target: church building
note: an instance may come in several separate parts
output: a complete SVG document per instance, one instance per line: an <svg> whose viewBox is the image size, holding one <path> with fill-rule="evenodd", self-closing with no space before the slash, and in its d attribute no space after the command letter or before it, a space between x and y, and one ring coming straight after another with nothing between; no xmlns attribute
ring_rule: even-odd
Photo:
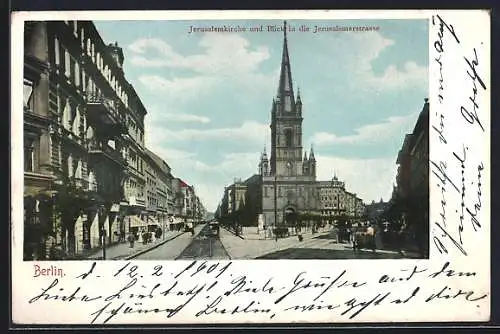
<svg viewBox="0 0 500 334"><path fill-rule="evenodd" d="M364 208L362 200L345 189L345 183L341 181L335 176L330 180L324 181L317 181L317 164L312 145L308 153L303 146L303 108L299 89L295 96L288 48L285 21L284 26L284 36L281 67L277 95L272 99L271 116L271 142L269 156L264 147L258 166L258 173L243 181L236 182L226 187L217 215L245 225L255 225L258 221L268 226L284 225L293 226L299 214L310 214L323 216L325 221L332 221L332 218L345 215L355 218L360 217ZM244 194L244 200L234 201L235 194ZM246 213L246 218L237 215L238 211Z"/></svg>
<svg viewBox="0 0 500 334"><path fill-rule="evenodd" d="M316 161L312 147L309 154L303 150L302 129L303 118L302 111L302 103L299 90L295 98L288 50L285 21L281 70L277 95L272 101L271 118L271 150L269 159L264 149L259 166L259 172L262 176L262 214L266 225L277 225L285 223L299 213L304 212L316 212L319 207L319 192L316 180Z"/></svg>

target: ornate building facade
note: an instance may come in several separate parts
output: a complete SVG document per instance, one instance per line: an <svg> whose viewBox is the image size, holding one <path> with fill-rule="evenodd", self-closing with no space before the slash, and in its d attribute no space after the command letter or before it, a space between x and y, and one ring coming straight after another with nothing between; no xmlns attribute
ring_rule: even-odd
<svg viewBox="0 0 500 334"><path fill-rule="evenodd" d="M122 50L117 43L105 44L92 21L25 22L24 39L24 73L23 102L24 130L24 259L29 260L50 258L49 250L57 246L70 257L89 249L124 240L131 227L148 227L147 213L154 217L153 225L159 226L158 219L174 213L172 188L169 183L170 169L164 161L155 155L148 155L144 140L144 120L147 112L134 88L125 77L123 66L124 58ZM199 210L203 207L193 192L189 194L189 210Z"/></svg>
<svg viewBox="0 0 500 334"><path fill-rule="evenodd" d="M50 87L49 75L50 71L49 57L46 51L48 42L46 22L26 22L24 36L24 71L23 94L24 101L23 106L24 128L23 138L24 146L24 259L40 259L46 256L46 244L50 243L49 238L54 234L52 202L54 194L49 190L53 178L51 172L46 167L51 161L51 115L48 108L48 94Z"/></svg>

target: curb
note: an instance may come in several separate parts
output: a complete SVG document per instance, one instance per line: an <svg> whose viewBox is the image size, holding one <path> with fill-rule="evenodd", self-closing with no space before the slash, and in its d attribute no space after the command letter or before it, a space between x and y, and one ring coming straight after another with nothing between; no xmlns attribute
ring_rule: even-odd
<svg viewBox="0 0 500 334"><path fill-rule="evenodd" d="M276 250L274 249L272 250L267 250L257 254L258 255L246 255L241 258L242 259L252 259L254 260L259 258L268 254L274 253ZM284 250L291 248L295 246L295 244L291 244L293 245L283 246L279 251ZM306 239L299 243L307 242L305 241L309 241L314 238L313 237ZM275 240L273 239L266 239L269 240ZM266 260L264 259L259 259L262 260ZM292 236L295 237L297 236Z"/></svg>
<svg viewBox="0 0 500 334"><path fill-rule="evenodd" d="M239 237L240 239L245 240L245 238L240 235L235 234L234 232L224 227L221 228L223 228L227 231L235 236Z"/></svg>
<svg viewBox="0 0 500 334"><path fill-rule="evenodd" d="M168 242L171 241L184 234L188 232L183 232L181 233L180 233L175 236L165 240L151 247L138 252L123 258L120 256L112 258L114 260L124 259L125 260L130 260L132 259L148 252L163 245Z"/></svg>
<svg viewBox="0 0 500 334"><path fill-rule="evenodd" d="M262 253L257 255L258 256L253 256L252 259L257 259L260 257L264 256L268 254L271 254L275 252L275 250L271 251L267 251L264 253L263 251ZM278 251L286 250L295 246L295 244L291 244L293 245L285 246ZM315 238L313 237L306 239L298 243L303 243L311 240ZM264 259L259 259L262 260L266 260ZM324 233L326 232L321 232ZM317 234L320 235L322 234Z"/></svg>

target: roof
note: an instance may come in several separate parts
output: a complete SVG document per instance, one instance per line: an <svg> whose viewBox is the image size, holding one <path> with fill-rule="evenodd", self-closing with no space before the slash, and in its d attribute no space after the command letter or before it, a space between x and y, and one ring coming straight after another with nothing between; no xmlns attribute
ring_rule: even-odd
<svg viewBox="0 0 500 334"><path fill-rule="evenodd" d="M398 154L396 162L397 164L401 164L402 162L403 157L409 153L410 146L413 134L406 134L401 148Z"/></svg>
<svg viewBox="0 0 500 334"><path fill-rule="evenodd" d="M255 174L243 181L243 183L247 185L252 184L256 184L261 182L261 175L259 174Z"/></svg>
<svg viewBox="0 0 500 334"><path fill-rule="evenodd" d="M179 178L176 179L179 181L179 186L182 187L190 187L186 182Z"/></svg>
<svg viewBox="0 0 500 334"><path fill-rule="evenodd" d="M169 173L170 175L170 166L161 158L153 152L146 148L146 153L150 159L154 162L161 171L168 175Z"/></svg>

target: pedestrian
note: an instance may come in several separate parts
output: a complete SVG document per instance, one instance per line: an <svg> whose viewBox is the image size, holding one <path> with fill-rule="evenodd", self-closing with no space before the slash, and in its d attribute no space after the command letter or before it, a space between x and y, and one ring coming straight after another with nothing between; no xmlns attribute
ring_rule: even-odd
<svg viewBox="0 0 500 334"><path fill-rule="evenodd" d="M147 243L147 234L145 230L144 231L143 229L142 233L141 237L142 235L143 244L146 245Z"/></svg>
<svg viewBox="0 0 500 334"><path fill-rule="evenodd" d="M351 239L353 251L356 251L358 249L357 234L357 228L355 227L352 228Z"/></svg>
<svg viewBox="0 0 500 334"><path fill-rule="evenodd" d="M193 237L194 233L194 230L193 223L191 222L187 222L187 230L192 233L191 234Z"/></svg>
<svg viewBox="0 0 500 334"><path fill-rule="evenodd" d="M57 260L57 252L56 245L55 241L52 241L49 251L49 259L52 260Z"/></svg>
<svg viewBox="0 0 500 334"><path fill-rule="evenodd" d="M367 229L366 233L368 237L370 245L373 253L374 252L375 252L376 245L375 244L375 230L371 223Z"/></svg>
<svg viewBox="0 0 500 334"><path fill-rule="evenodd" d="M134 237L133 233L130 233L128 237L129 245L130 243L130 248L134 248L135 239L135 235Z"/></svg>
<svg viewBox="0 0 500 334"><path fill-rule="evenodd" d="M401 226L401 227L398 232L397 238L398 252L403 256L405 256L404 247L405 241L406 225L404 222Z"/></svg>
<svg viewBox="0 0 500 334"><path fill-rule="evenodd" d="M155 238L158 239L161 237L162 234L162 230L159 226L155 231Z"/></svg>

